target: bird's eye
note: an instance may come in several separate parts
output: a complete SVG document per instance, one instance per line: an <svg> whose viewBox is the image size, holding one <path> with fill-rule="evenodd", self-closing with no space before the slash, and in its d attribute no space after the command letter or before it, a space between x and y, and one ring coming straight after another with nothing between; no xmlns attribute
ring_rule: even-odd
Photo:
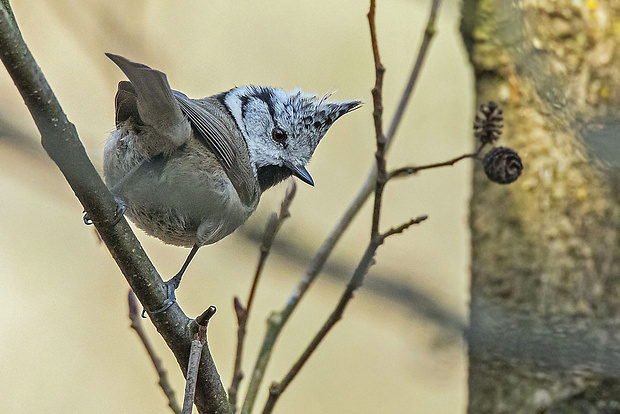
<svg viewBox="0 0 620 414"><path fill-rule="evenodd" d="M287 136L286 132L281 129L277 127L273 129L272 133L272 137L274 141L281 143L285 142L287 138Z"/></svg>

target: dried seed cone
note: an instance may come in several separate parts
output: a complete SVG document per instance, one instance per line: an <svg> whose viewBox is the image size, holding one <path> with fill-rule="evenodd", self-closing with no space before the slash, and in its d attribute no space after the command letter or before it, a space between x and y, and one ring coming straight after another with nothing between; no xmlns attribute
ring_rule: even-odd
<svg viewBox="0 0 620 414"><path fill-rule="evenodd" d="M521 174L523 169L523 164L518 154L512 149L505 147L494 147L485 156L483 160L483 165L485 173L490 180L502 184L508 184L516 181Z"/></svg>
<svg viewBox="0 0 620 414"><path fill-rule="evenodd" d="M490 101L486 104L481 105L479 112L476 116L474 124L474 135L484 144L491 144L499 139L502 132L503 124L503 112L495 102Z"/></svg>

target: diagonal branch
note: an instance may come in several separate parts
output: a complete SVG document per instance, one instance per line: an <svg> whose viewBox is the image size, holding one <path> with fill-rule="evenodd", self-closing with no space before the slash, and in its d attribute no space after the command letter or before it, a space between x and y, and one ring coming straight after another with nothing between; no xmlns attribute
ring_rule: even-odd
<svg viewBox="0 0 620 414"><path fill-rule="evenodd" d="M158 357L143 327L139 309L138 301L133 291L130 288L128 295L128 306L129 310L130 326L137 334L145 348L159 377L159 385L162 389L168 400L168 404L172 411L177 414L181 414L181 408L176 400L174 390L168 380L168 376L167 372L163 366L161 358Z"/></svg>
<svg viewBox="0 0 620 414"><path fill-rule="evenodd" d="M247 323L258 283L271 248L277 234L282 224L290 215L289 209L296 193L296 182L292 180L287 190L284 198L281 204L279 214L273 213L269 218L263 237L260 249L260 255L252 285L247 302L247 306L245 308L237 296L234 300L234 306L238 324L236 356L234 366L232 383L229 389L229 400L233 414L237 409L237 395L239 385L243 378L242 365L243 349Z"/></svg>
<svg viewBox="0 0 620 414"><path fill-rule="evenodd" d="M378 239L374 239L369 244L363 256L336 307L319 331L297 361L280 383L273 383L270 388L270 394L267 402L263 410L262 414L267 414L271 413L280 396L296 376L312 354L331 329L342 317L346 306L352 297L354 292L362 283L364 276L374 262L374 256L379 244Z"/></svg>
<svg viewBox="0 0 620 414"><path fill-rule="evenodd" d="M69 122L53 92L25 43L8 7L8 1L4 0L0 5L0 57L30 112L35 123L41 134L41 143L48 154L59 168L91 219L133 291L146 309L158 309L167 296L161 278L124 218L114 225L117 207L113 198L89 159L73 124ZM176 304L167 311L152 317L152 321L173 352L183 371L186 372L191 339L197 328L196 323L188 318ZM203 350L199 375L200 386L196 395L196 403L201 413L230 413L225 392L207 346Z"/></svg>
<svg viewBox="0 0 620 414"><path fill-rule="evenodd" d="M395 228L392 228L385 232L380 235L382 241L385 241L385 239L393 235L400 234L410 228L411 226L419 224L428 218L426 214L412 219Z"/></svg>
<svg viewBox="0 0 620 414"><path fill-rule="evenodd" d="M436 21L439 8L441 4L441 0L432 0L430 11L424 31L424 35L413 67L407 83L403 91L397 108L387 133L386 138L389 147L395 135L415 86L416 84L432 40L436 33Z"/></svg>

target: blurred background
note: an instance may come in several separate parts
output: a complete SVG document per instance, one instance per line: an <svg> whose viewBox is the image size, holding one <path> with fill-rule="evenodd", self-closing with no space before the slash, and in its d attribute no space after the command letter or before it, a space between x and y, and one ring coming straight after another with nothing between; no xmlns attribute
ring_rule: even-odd
<svg viewBox="0 0 620 414"><path fill-rule="evenodd" d="M139 1L13 0L12 6L24 37L100 172L104 142L114 126L114 93L123 75L103 54L113 52L166 72L171 85L191 97L202 97L245 84L268 85L322 94L336 90L335 99L362 99L367 105L338 121L323 140L308 167L317 185L313 188L301 184L289 218L278 237L280 245L267 264L249 323L244 371L251 371L270 311L282 307L309 260L360 187L373 163L374 140L371 94L374 72L367 20L368 2L359 0L298 2L196 1L179 3ZM0 69L0 272L3 288L0 306L0 413L49 413L170 412L152 366L130 325L127 315L127 283L93 229L82 224L82 208L59 171L40 148L38 132L8 74ZM388 185L382 222L384 229L422 214L430 215L425 223L389 240L379 251L376 264L340 321L279 401L276 413L463 413L466 406L466 364L464 344L441 322L446 314L466 319L469 257L467 219L471 164L467 161L450 168L431 171ZM388 159L388 167L443 161L470 150L473 103L471 76L458 31L458 7L449 1L441 9L436 38ZM209 326L209 345L226 388L231 382L236 335L232 298L238 294L245 302L258 256L259 235L270 212L276 210L287 186L281 185L263 195L259 209L241 230L215 245L201 249L184 278L177 297L188 316L198 315L211 304L219 309ZM268 384L284 375L334 307L348 277L364 251L370 231L370 208L368 204L338 245L327 267L281 334L257 404L262 410ZM390 121L418 49L430 3L416 0L379 0L377 22L382 60L387 69L384 90L386 125ZM138 237L163 277L176 273L189 251L165 244L137 230ZM147 319L145 323L181 400L184 380L171 354Z"/></svg>

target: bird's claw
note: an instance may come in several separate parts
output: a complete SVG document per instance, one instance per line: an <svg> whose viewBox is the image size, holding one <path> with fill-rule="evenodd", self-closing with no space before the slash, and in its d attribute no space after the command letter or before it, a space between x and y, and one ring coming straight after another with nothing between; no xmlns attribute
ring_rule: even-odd
<svg viewBox="0 0 620 414"><path fill-rule="evenodd" d="M148 311L144 308L141 314L142 318L146 318L146 314L154 315L165 311L171 307L176 301L176 290L180 284L181 279L181 275L178 274L173 277L164 283L165 287L166 287L167 297L163 302L161 307L153 311Z"/></svg>
<svg viewBox="0 0 620 414"><path fill-rule="evenodd" d="M126 207L123 201L119 197L115 197L116 204L117 206L114 219L111 223L111 227L117 225L123 217L126 210ZM92 219L91 219L85 210L83 218L84 224L88 225L92 225L93 223Z"/></svg>
<svg viewBox="0 0 620 414"><path fill-rule="evenodd" d="M114 219L110 225L114 226L120 222L120 221L123 217L126 210L126 206L123 201L119 197L115 197L115 199L117 206Z"/></svg>

